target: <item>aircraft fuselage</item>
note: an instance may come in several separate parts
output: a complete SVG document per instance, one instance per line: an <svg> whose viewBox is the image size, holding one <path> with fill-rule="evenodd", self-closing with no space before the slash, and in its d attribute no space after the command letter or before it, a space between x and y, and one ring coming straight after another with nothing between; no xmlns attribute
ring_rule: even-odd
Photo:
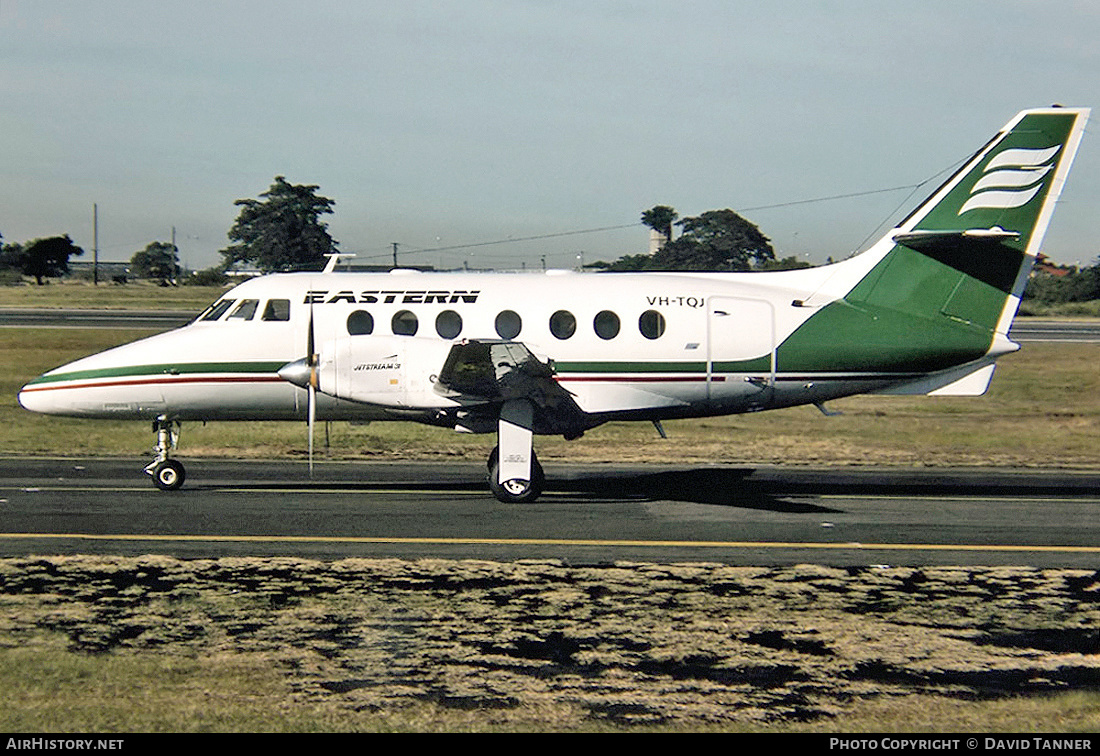
<svg viewBox="0 0 1100 756"><path fill-rule="evenodd" d="M453 413L466 404L434 393L432 384L451 345L466 340L520 341L538 356L552 360L558 383L575 396L589 426L614 418L655 419L723 414L819 401L897 381L900 376L793 376L777 363L777 345L815 309L807 303L830 277L817 272L722 274L584 274L561 271L522 274L352 273L280 274L254 279L233 288L188 326L76 361L26 385L19 399L27 409L48 413L115 419L242 420L302 419L305 411L304 390L278 378L278 369L304 355L311 318L319 351L331 371L352 378L383 377L382 401L365 403L329 395L321 385L317 418L358 420L400 418L453 426ZM340 351L340 343L359 347L355 356Z"/></svg>

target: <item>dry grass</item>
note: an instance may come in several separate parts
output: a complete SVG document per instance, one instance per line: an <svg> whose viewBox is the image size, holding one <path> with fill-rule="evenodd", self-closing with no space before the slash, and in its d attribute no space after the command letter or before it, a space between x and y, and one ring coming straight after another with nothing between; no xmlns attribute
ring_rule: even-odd
<svg viewBox="0 0 1100 756"><path fill-rule="evenodd" d="M651 728L736 730L803 729L822 731L1093 731L1100 722L1100 698L1094 695L1060 696L1063 691L1095 689L1100 678L1100 612L1095 601L1100 579L1096 571L1019 568L746 568L712 564L568 566L554 561L513 563L437 560L346 560L330 563L306 560L55 557L0 560L0 688L10 700L0 710L0 726L10 731L562 730Z"/></svg>
<svg viewBox="0 0 1100 756"><path fill-rule="evenodd" d="M200 287L196 286L162 287L152 282L143 281L122 285L103 283L97 286L85 281L51 281L48 285L0 286L0 307L36 307L59 308L188 310L198 312L217 299L225 289L220 287Z"/></svg>
<svg viewBox="0 0 1100 756"><path fill-rule="evenodd" d="M536 446L541 459L592 462L671 461L733 463L951 465L1100 467L1100 369L1100 346L1089 344L1029 344L1020 352L1002 359L990 391L985 397L854 397L830 403L830 408L844 412L840 417L824 417L816 409L804 407L748 415L664 423L671 439L662 440L648 423L610 423L571 443L556 437L537 438ZM0 329L0 454L145 455L153 440L145 423L80 420L33 415L19 408L15 396L22 383L59 364L145 334L140 331L123 332L55 329ZM482 461L493 444L492 436L475 436L405 423L375 423L365 427L333 422L329 430L330 446L321 452L335 458L452 458ZM186 424L181 444L180 456L277 457L304 455L305 431L302 423L249 423Z"/></svg>

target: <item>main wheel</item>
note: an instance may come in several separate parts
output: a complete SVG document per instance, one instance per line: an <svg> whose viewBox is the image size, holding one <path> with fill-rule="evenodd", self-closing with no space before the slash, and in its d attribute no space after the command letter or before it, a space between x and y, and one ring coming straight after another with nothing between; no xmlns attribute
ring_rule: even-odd
<svg viewBox="0 0 1100 756"><path fill-rule="evenodd" d="M176 460L168 459L158 464L154 469L152 475L154 483L157 488L166 491L177 490L182 486L185 479L185 470L183 465Z"/></svg>
<svg viewBox="0 0 1100 756"><path fill-rule="evenodd" d="M488 461L490 491L500 501L506 503L525 503L534 501L543 491L545 480L543 469L537 459L533 455L531 467L532 480L512 479L502 483L498 482L499 471L498 451L495 447Z"/></svg>

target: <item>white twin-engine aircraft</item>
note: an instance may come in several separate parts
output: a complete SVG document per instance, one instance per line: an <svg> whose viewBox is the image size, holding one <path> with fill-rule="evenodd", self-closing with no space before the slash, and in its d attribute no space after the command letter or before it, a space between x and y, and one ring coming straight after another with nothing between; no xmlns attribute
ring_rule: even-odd
<svg viewBox="0 0 1100 756"><path fill-rule="evenodd" d="M989 385L996 358L1019 348L1006 336L1084 129L1089 110L1056 107L1021 112L908 217L867 251L835 265L784 272L592 274L566 272L522 273L335 272L268 275L241 283L183 328L96 354L48 372L22 387L18 401L29 411L80 417L150 419L157 435L156 457L146 469L159 489L177 489L184 481L184 468L171 457L182 421L307 419L311 435L315 420L408 420L477 433L496 432L498 443L489 458L489 485L496 498L510 503L534 500L544 487L543 472L532 450L532 434L561 434L570 440L610 420L660 420L720 415L812 404L863 392L979 396Z"/></svg>

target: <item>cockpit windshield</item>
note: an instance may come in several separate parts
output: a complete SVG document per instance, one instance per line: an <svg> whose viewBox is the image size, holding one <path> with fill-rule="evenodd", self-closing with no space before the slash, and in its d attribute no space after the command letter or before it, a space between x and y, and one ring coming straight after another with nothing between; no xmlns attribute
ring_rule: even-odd
<svg viewBox="0 0 1100 756"><path fill-rule="evenodd" d="M241 321L249 321L253 320L257 312L262 311L260 320L270 322L284 322L290 320L290 299L268 299L260 311L261 299L245 299L238 301L234 299L222 299L217 301L197 318L195 322L208 322L219 321L229 312L222 322Z"/></svg>
<svg viewBox="0 0 1100 756"><path fill-rule="evenodd" d="M253 299L246 299L241 301L239 305L231 312L227 319L230 320L234 319L251 320L255 314L260 301Z"/></svg>
<svg viewBox="0 0 1100 756"><path fill-rule="evenodd" d="M235 301L234 299L224 299L216 302L198 319L204 321L216 321L232 306Z"/></svg>

